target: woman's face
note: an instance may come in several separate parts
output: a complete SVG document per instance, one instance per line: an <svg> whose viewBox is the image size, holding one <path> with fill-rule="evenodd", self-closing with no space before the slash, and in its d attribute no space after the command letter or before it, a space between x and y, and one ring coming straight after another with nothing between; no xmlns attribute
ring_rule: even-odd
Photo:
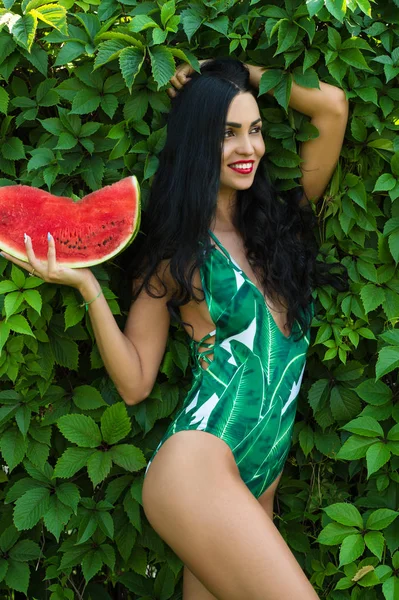
<svg viewBox="0 0 399 600"><path fill-rule="evenodd" d="M249 93L239 93L231 103L227 115L221 163L220 189L245 190L251 186L260 161L265 152L265 146L261 130L262 124L259 109L255 98Z"/></svg>

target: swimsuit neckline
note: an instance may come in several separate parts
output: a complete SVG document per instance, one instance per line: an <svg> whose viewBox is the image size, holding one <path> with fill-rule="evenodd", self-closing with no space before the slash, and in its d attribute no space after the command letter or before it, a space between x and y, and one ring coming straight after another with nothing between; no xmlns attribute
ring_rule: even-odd
<svg viewBox="0 0 399 600"><path fill-rule="evenodd" d="M216 250L216 252L226 259L235 267L240 271L245 281L251 285L261 297L268 313L275 327L283 338L288 341L292 338L293 334L293 326L289 336L285 335L278 326L267 304L265 296L255 283L251 280L245 272L236 261L232 258L230 254L224 247L214 233L209 229L209 233L214 241L220 248L222 252L218 251L215 245L212 245L212 249Z"/></svg>

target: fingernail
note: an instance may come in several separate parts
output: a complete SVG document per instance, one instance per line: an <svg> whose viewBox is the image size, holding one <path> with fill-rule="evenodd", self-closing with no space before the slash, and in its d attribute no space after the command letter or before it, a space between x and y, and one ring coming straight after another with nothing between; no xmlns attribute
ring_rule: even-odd
<svg viewBox="0 0 399 600"><path fill-rule="evenodd" d="M24 242L26 243L28 237L26 233L24 233Z"/></svg>
<svg viewBox="0 0 399 600"><path fill-rule="evenodd" d="M48 231L47 237L49 242L51 240L51 236L52 237L50 233Z"/></svg>

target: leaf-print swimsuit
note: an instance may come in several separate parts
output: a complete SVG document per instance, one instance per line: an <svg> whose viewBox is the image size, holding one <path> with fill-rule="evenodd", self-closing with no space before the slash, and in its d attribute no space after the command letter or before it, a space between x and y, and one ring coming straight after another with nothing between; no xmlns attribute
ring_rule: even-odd
<svg viewBox="0 0 399 600"><path fill-rule="evenodd" d="M216 329L200 340L191 342L194 380L180 411L170 425L154 453L147 467L146 474L153 459L163 443L176 432L184 430L199 430L211 433L225 441L231 449L243 481L257 499L282 471L291 444L292 432L296 411L296 401L305 368L306 355L309 344L309 332L299 341L293 341L293 334L299 331L299 323L295 321L290 337L285 336L277 326L259 289L245 274L211 231L210 233L217 246L212 246L200 270L201 280L209 312ZM214 336L216 340L212 344L207 341ZM309 307L313 316L313 301ZM202 362L207 363L207 368L203 368Z"/></svg>

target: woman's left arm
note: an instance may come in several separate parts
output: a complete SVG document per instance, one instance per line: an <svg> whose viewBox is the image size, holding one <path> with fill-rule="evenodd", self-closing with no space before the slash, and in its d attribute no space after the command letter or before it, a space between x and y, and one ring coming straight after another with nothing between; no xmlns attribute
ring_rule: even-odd
<svg viewBox="0 0 399 600"><path fill-rule="evenodd" d="M339 157L343 142L348 116L348 103L344 90L320 81L320 89L314 88L305 88L300 86L293 81L289 103L290 107L310 117L313 125L317 127L319 134L317 138L301 143L300 154L303 161L300 167L303 174L300 181L304 190L304 195L300 203L305 205L309 201L316 202L322 195L333 173ZM246 65L250 71L250 82L255 87L259 87L261 76L265 72L265 68ZM273 89L269 93L273 94Z"/></svg>

